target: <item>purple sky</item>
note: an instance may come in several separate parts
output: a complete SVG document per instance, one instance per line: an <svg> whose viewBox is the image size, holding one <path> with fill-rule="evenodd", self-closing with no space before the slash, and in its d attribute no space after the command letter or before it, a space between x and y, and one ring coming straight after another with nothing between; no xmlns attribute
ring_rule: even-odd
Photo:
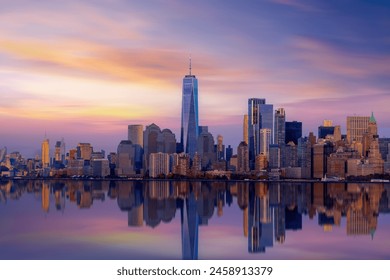
<svg viewBox="0 0 390 280"><path fill-rule="evenodd" d="M300 0L236 1L96 1L11 1L0 0L0 147L7 146L9 152L17 150L29 157L40 153L40 144L46 132L52 146L63 137L69 150L80 142L91 142L96 150L115 151L120 140L127 138L127 124L149 125L153 122L163 128L171 128L179 141L182 78L188 71L188 59L191 54L193 72L199 80L199 102L200 124L207 125L214 136L223 135L225 144L230 144L235 148L242 139L242 116L247 112L247 99L251 97L265 98L274 108L285 107L288 121L297 120L303 122L304 135L317 129L324 119L329 119L346 130L346 115L369 116L373 110L378 123L380 137L390 137L389 105L390 101L390 4L386 1L306 1Z"/></svg>

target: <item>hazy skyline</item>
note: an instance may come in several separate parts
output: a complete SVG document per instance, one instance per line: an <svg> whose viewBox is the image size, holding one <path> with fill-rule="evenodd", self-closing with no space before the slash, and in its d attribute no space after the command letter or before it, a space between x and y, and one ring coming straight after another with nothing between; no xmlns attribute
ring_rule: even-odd
<svg viewBox="0 0 390 280"><path fill-rule="evenodd" d="M369 116L373 110L378 124L380 137L390 137L390 122L388 116L390 100L390 4L385 1L290 1L286 0L260 1L201 1L191 2L169 1L96 1L8 1L0 0L0 147L7 146L9 151L17 150L30 156L38 152L46 131L52 149L56 140L65 139L67 150L82 142L89 142L96 148L114 152L121 139L127 139L127 124L156 124L163 128L170 128L179 140L182 78L188 73L188 59L192 56L192 71L199 81L199 124L208 126L212 135L223 134L225 144L231 144L235 149L241 140L243 114L247 113L247 100L252 97L263 98L276 109L280 107L286 108L286 121L303 121L303 135L312 130L317 135L317 128L324 119L331 119L346 132L346 115Z"/></svg>

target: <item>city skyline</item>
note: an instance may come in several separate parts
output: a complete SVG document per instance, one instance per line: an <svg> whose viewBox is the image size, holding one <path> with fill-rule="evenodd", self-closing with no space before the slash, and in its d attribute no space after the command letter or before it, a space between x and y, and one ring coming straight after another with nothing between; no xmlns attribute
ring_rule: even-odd
<svg viewBox="0 0 390 280"><path fill-rule="evenodd" d="M180 134L181 80L188 67L188 57L191 53L193 69L199 80L199 125L208 126L213 135L222 135L225 143L237 147L241 141L242 119L247 110L247 98L264 98L276 108L285 108L287 121L303 122L303 135L317 131L323 120L332 120L346 134L346 115L369 116L373 110L377 120L381 137L390 137L390 122L387 117L390 96L388 91L390 69L388 3L358 1L339 3L327 3L303 1L275 0L244 4L229 0L222 6L205 0L194 4L169 1L127 2L123 1L86 3L41 1L38 5L23 1L4 2L0 14L0 61L2 65L0 79L1 147L6 146L9 151L18 151L31 157L41 153L40 146L46 132L51 145L64 137L67 147L74 147L80 142L90 142L99 150L114 151L121 140L127 139L126 128L129 124L156 125L171 128L178 139Z"/></svg>

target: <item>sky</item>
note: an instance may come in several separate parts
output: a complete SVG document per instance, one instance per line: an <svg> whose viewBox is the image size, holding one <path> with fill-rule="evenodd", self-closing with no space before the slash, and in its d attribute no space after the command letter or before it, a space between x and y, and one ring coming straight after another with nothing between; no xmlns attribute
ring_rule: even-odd
<svg viewBox="0 0 390 280"><path fill-rule="evenodd" d="M330 119L346 133L346 117L352 115L369 116L373 111L378 124L380 137L390 137L390 3L386 1L335 0L323 1L290 0L228 1L205 0L193 1L151 0L145 1L105 0L88 1L72 0L64 1L48 0L36 1L18 0L12 1L0 0L0 147L7 146L8 152L19 151L28 156L39 154L42 140L47 136L53 149L55 142L64 138L67 150L75 147L80 142L90 142L96 150L115 151L121 139L127 139L127 124L157 124L161 129L170 128L179 142L182 79L189 71L189 56L192 61L192 71L199 81L199 125L207 125L215 138L220 133L224 138L224 143L235 148L242 140L242 125L248 98L263 98L276 109L285 108L287 121L303 121L303 135L313 131L316 135L318 127L326 119Z"/></svg>

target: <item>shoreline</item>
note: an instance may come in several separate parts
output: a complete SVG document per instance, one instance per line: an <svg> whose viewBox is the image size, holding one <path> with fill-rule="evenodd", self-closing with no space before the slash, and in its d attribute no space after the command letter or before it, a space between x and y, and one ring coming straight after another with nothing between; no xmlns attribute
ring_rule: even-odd
<svg viewBox="0 0 390 280"><path fill-rule="evenodd" d="M376 184L380 183L385 184L390 184L390 182L386 181L379 181L375 182L358 180L360 181L343 180L337 181L322 181L319 179L281 179L277 180L259 179L217 179L195 178L64 178L42 177L39 178L35 177L16 177L12 178L0 178L0 182L15 181L80 181L115 181L124 182L122 181L134 182L165 181L175 181L204 182L235 182L254 183L258 182L271 183L308 183L341 184L364 183Z"/></svg>

